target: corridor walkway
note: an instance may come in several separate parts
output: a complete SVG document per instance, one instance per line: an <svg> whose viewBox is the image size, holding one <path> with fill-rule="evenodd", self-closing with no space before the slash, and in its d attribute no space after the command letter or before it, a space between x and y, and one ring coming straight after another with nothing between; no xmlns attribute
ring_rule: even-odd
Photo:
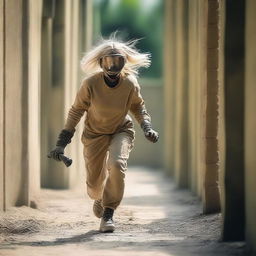
<svg viewBox="0 0 256 256"><path fill-rule="evenodd" d="M24 255L29 256L58 256L62 255L79 256L83 255L90 256L159 256L216 255L220 256L237 255L245 255L244 243L219 243L220 221L220 214L205 216L201 214L201 206L198 200L185 190L177 190L172 182L167 178L162 176L160 171L148 170L141 168L129 168L127 175L127 183L124 200L115 217L116 225L116 232L112 234L102 234L97 231L99 220L93 216L91 209L92 203L86 196L86 200L81 188L74 191L61 191L43 190L41 201L37 210L25 207L11 209L7 215L2 214L0 222L0 256Z"/></svg>

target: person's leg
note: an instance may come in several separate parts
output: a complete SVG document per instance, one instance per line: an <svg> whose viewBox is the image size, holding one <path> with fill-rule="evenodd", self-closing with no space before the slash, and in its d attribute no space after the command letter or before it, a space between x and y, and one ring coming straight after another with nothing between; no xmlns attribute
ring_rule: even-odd
<svg viewBox="0 0 256 256"><path fill-rule="evenodd" d="M107 167L109 172L103 193L103 204L104 210L100 225L100 232L112 232L116 229L113 221L113 217L114 211L120 203L123 197L124 189L124 184L125 172L127 168L127 161L131 150L133 145L134 136L126 132L122 132L116 134L112 136L111 142L109 148L109 157L107 163Z"/></svg>
<svg viewBox="0 0 256 256"><path fill-rule="evenodd" d="M101 200L102 198L105 183L106 173L106 165L107 153L111 137L106 135L104 135L91 139L83 139L84 149L84 156L86 168L86 178L87 192L90 198L96 200Z"/></svg>
<svg viewBox="0 0 256 256"><path fill-rule="evenodd" d="M109 148L109 157L107 163L108 175L103 193L103 206L106 208L110 208L115 210L120 203L123 197L124 190L124 186L125 172L127 169L127 159L128 161L130 151L132 150L134 137L130 134L125 132L121 132L114 135L112 137Z"/></svg>

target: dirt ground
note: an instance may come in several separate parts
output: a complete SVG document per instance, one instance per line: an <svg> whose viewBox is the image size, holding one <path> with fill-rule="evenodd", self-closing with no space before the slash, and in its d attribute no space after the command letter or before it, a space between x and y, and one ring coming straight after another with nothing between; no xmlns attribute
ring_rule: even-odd
<svg viewBox="0 0 256 256"><path fill-rule="evenodd" d="M233 243L226 243L220 242L220 234L221 218L220 214L202 215L202 208L199 201L186 190L177 190L174 184L158 170L150 170L134 167L127 171L125 198L115 215L116 229L114 233L103 234L98 232L99 220L92 213L92 201L86 196L83 188L79 188L73 191L61 190L42 190L38 209L33 209L26 207L12 208L5 214L1 214L0 225L0 256L19 256L23 255L30 256L58 256L62 255L81 256L115 256L119 255L126 256L180 256L201 255L236 256L245 255L245 244L241 242Z"/></svg>

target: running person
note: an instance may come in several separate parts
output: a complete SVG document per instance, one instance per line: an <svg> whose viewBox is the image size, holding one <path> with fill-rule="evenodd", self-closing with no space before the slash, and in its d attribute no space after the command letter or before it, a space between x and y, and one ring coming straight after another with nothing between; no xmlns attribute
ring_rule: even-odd
<svg viewBox="0 0 256 256"><path fill-rule="evenodd" d="M130 152L133 146L135 132L132 120L128 113L130 111L141 126L146 138L153 143L157 142L159 136L157 132L152 129L151 119L145 107L144 101L140 93L140 87L137 81L136 76L140 67L148 67L150 64L150 55L139 53L135 47L133 42L124 43L112 38L104 41L86 54L81 61L81 67L89 75L84 79L80 88L77 93L74 103L70 108L64 128L59 135L55 149L50 152L50 156L60 162L60 155L64 153L65 147L71 142L76 126L86 111L87 114L85 120L83 133L81 139L84 146L83 152L86 168L86 176L87 192L90 198L94 200L93 210L95 215L101 219L100 228L100 232L113 232L115 228L113 217L114 211L119 205L123 197L125 173Z"/></svg>

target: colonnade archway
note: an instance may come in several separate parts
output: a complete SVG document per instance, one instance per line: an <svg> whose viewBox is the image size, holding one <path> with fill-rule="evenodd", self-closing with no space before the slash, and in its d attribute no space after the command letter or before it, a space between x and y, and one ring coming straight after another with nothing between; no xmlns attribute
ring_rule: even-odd
<svg viewBox="0 0 256 256"><path fill-rule="evenodd" d="M158 159L158 163L164 166L165 172L172 176L179 187L190 189L203 201L203 213L221 212L223 220L222 235L225 240L240 240L245 238L252 248L256 248L255 211L255 142L255 70L255 15L252 11L256 8L254 0L241 1L221 0L196 1L182 0L165 0L164 75L164 89L158 96L164 98L164 102L154 102L154 106L164 104L164 113L160 113L156 120L164 120L164 147L158 150L158 155L164 155L163 163ZM0 35L4 39L0 41L0 160L0 209L5 210L13 206L24 205L35 206L40 186L54 188L69 188L74 186L84 169L80 139L81 127L78 127L76 135L67 150L67 156L71 152L75 162L68 171L64 166L47 159L46 155L54 145L57 136L64 123L68 110L72 103L80 83L79 61L83 52L92 44L92 0L61 1L53 0L0 0ZM151 156L149 162L155 160ZM150 92L154 94L155 87Z"/></svg>

